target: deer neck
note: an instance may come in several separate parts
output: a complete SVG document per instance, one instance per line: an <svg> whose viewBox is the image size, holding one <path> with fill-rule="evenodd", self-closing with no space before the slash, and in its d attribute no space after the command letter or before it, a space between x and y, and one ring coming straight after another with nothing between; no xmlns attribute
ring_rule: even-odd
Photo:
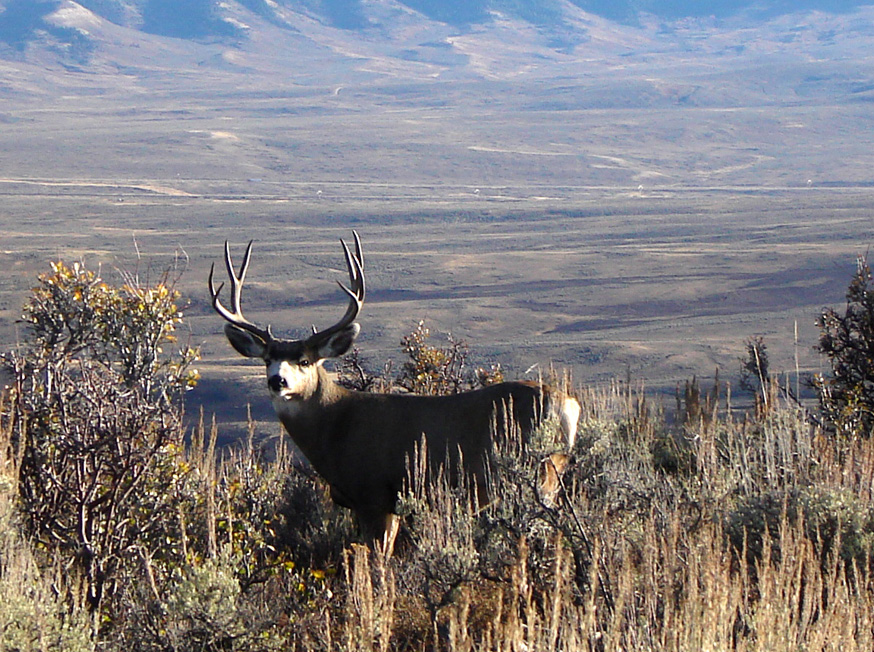
<svg viewBox="0 0 874 652"><path fill-rule="evenodd" d="M325 466L331 455L333 435L333 425L344 398L352 392L336 384L320 365L316 370L317 376L311 390L304 395L288 399L277 396L273 397L272 402L277 416L294 442L318 472L325 476L330 474Z"/></svg>

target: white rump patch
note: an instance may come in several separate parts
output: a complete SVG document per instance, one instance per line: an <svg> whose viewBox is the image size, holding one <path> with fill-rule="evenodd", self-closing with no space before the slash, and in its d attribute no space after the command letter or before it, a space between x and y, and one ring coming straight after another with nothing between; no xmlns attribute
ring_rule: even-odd
<svg viewBox="0 0 874 652"><path fill-rule="evenodd" d="M581 412L581 407L578 401L571 397L567 397L563 402L559 414L561 429L565 433L568 449L572 450L574 446L579 419Z"/></svg>

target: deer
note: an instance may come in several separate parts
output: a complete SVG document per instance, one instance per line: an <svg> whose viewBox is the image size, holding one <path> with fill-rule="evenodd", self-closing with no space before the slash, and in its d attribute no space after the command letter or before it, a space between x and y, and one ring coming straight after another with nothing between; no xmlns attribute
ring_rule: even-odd
<svg viewBox="0 0 874 652"><path fill-rule="evenodd" d="M208 284L214 310L226 321L224 332L232 347L244 357L260 360L265 364L269 396L279 421L313 468L328 484L332 501L353 511L362 535L372 547L391 556L400 521L395 507L408 475L408 468L423 443L431 469L453 455L465 471L480 500L487 494L489 461L495 438L510 436L512 424L525 442L544 418L557 418L563 449L572 450L581 408L577 400L565 392L541 383L525 381L503 382L460 393L438 396L357 391L336 384L322 362L347 354L361 330L356 320L365 300L364 260L359 235L353 231L354 251L341 239L350 281L348 287L337 281L349 301L346 312L335 324L299 340L274 337L271 326L261 327L243 317L240 297L251 257L253 241L247 245L238 274L235 270L227 240L223 253L230 284L230 309L220 299L225 284L214 285L215 263L210 269ZM543 492L556 494L560 477L570 457L557 452L541 462L539 476Z"/></svg>

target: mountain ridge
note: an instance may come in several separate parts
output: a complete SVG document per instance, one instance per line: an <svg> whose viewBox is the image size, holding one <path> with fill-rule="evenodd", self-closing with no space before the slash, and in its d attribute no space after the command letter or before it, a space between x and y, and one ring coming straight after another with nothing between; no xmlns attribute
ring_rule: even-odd
<svg viewBox="0 0 874 652"><path fill-rule="evenodd" d="M486 78L504 78L547 66L560 67L569 63L651 53L697 51L724 55L760 50L799 52L810 46L828 45L828 38L853 39L874 34L870 20L856 21L854 13L871 11L871 6L842 0L760 4L729 2L707 4L712 13L704 16L694 3L642 1L613 5L595 0L494 0L427 2L415 0L291 0L188 0L182 12L175 0L0 0L0 60L71 66L82 71L111 67L125 68L137 61L146 69L163 59L158 51L186 51L203 65L269 74L288 62L320 60L329 68L357 63L357 67L377 76L421 78L458 75Z"/></svg>

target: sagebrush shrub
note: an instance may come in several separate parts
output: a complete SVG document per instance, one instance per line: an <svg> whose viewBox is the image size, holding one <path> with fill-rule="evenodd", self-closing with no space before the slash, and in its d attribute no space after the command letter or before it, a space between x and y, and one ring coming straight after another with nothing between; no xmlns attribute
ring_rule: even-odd
<svg viewBox="0 0 874 652"><path fill-rule="evenodd" d="M874 508L847 490L805 487L790 490L775 490L749 496L739 501L726 517L725 527L729 540L736 552L745 551L749 563L761 563L766 540L771 554L778 560L782 553L781 538L782 530L788 527L798 527L813 545L816 555L825 562L834 556L847 564L849 570L855 567L870 572L869 565L874 554Z"/></svg>
<svg viewBox="0 0 874 652"><path fill-rule="evenodd" d="M471 369L468 364L469 348L465 341L447 334L445 346L431 344L431 332L422 319L412 331L401 339L400 347L405 357L397 373L393 374L392 364L387 362L379 373L367 370L356 347L341 360L339 383L345 387L362 391L392 391L398 389L418 394L433 395L453 394L504 381L503 370L499 364Z"/></svg>
<svg viewBox="0 0 874 652"><path fill-rule="evenodd" d="M89 605L95 610L113 589L121 567L142 555L172 556L182 554L180 539L165 537L167 523L176 523L175 511L184 488L188 468L183 459L182 393L197 383L197 372L191 366L197 357L196 349L176 342L176 329L183 322L172 280L166 273L153 286L144 286L128 274L121 286L110 285L83 265L58 263L40 277L23 309L23 320L28 326L22 347L4 357L13 379L7 410L16 445L22 450L19 491L27 532L50 555L59 555L84 577Z"/></svg>
<svg viewBox="0 0 874 652"><path fill-rule="evenodd" d="M53 594L50 586L38 577L27 573L17 574L13 577L5 577L6 573L0 573L0 599L2 603L0 610L0 652L92 652L94 647L89 616L83 611L70 612L64 601Z"/></svg>

